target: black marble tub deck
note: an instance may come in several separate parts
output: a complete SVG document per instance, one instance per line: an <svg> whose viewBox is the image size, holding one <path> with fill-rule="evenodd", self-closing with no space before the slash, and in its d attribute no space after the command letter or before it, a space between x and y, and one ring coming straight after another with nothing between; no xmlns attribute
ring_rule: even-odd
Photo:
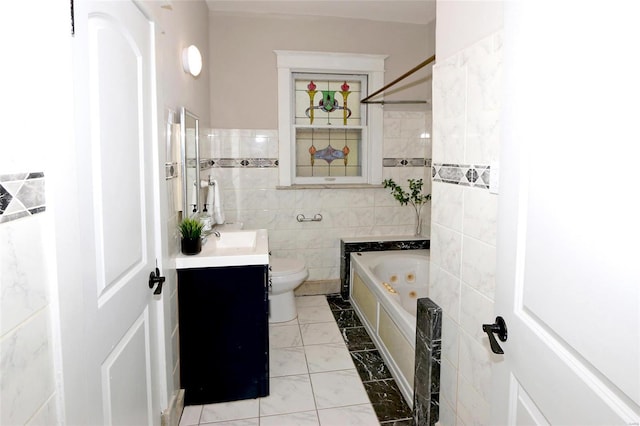
<svg viewBox="0 0 640 426"><path fill-rule="evenodd" d="M381 425L392 425L405 426L414 425L412 410L404 399L396 383L369 335L348 300L343 299L340 294L326 296L330 307L371 402Z"/></svg>

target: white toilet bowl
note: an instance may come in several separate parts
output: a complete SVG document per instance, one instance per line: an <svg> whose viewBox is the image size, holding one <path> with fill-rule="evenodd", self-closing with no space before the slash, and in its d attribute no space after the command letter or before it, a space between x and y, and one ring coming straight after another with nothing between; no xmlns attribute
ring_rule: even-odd
<svg viewBox="0 0 640 426"><path fill-rule="evenodd" d="M269 322L273 323L290 321L296 318L297 312L295 304L294 291L308 276L308 272L305 264L302 260L271 257L269 262L270 270L270 281L269 300L270 304L269 309Z"/></svg>

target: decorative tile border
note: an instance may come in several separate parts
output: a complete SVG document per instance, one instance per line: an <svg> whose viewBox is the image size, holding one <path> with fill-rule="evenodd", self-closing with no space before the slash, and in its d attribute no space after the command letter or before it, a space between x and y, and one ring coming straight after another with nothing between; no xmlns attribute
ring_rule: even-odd
<svg viewBox="0 0 640 426"><path fill-rule="evenodd" d="M451 164L435 163L432 169L432 177L434 182L440 182L480 188L485 189L489 189L490 175L490 166L482 165L469 165Z"/></svg>
<svg viewBox="0 0 640 426"><path fill-rule="evenodd" d="M423 158L383 158L383 167L431 167L431 159Z"/></svg>
<svg viewBox="0 0 640 426"><path fill-rule="evenodd" d="M25 172L20 173L0 175L0 223L8 222L13 220L43 212L45 212L44 172Z"/></svg>
<svg viewBox="0 0 640 426"><path fill-rule="evenodd" d="M275 168L279 166L279 160L276 158L209 158L200 160L200 169L204 170L212 168ZM432 160L424 158L383 158L383 167L431 167ZM188 166L193 167L195 160L188 160Z"/></svg>
<svg viewBox="0 0 640 426"><path fill-rule="evenodd" d="M179 163L165 163L165 179L168 180L173 179L179 177L179 173L180 165Z"/></svg>
<svg viewBox="0 0 640 426"><path fill-rule="evenodd" d="M442 340L441 336L442 324L442 309L429 298L422 298L417 301L415 361L413 416L415 425L435 425L439 419L439 402L441 355Z"/></svg>
<svg viewBox="0 0 640 426"><path fill-rule="evenodd" d="M278 158L213 158L201 160L201 170L204 162L206 168L274 168L278 167Z"/></svg>
<svg viewBox="0 0 640 426"><path fill-rule="evenodd" d="M364 241L356 242L352 241L346 242L342 239L340 241L341 254L340 255L340 267L341 295L345 300L349 300L350 284L349 269L350 271L350 254L353 252L376 251L399 250L426 249L430 249L430 239L396 240L383 240L384 236L378 241Z"/></svg>

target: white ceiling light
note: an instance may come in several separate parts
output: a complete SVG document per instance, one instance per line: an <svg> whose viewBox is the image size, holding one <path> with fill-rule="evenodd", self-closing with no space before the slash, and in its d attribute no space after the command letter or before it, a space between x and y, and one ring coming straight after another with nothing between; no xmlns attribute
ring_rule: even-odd
<svg viewBox="0 0 640 426"><path fill-rule="evenodd" d="M182 53L182 59L183 67L184 71L191 74L192 76L197 77L200 73L202 69L202 57L200 51L195 45L191 45L184 49Z"/></svg>

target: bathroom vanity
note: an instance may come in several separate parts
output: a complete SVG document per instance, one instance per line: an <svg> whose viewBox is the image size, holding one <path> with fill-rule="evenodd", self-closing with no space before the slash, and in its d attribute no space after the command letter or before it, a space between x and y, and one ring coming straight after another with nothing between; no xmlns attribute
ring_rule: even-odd
<svg viewBox="0 0 640 426"><path fill-rule="evenodd" d="M239 400L265 396L269 394L268 366L268 247L266 230L221 232L219 237L210 235L200 254L192 256L179 255L176 259L176 267L178 271L178 294L180 345L180 370L181 388L185 389L185 404L190 405Z"/></svg>

